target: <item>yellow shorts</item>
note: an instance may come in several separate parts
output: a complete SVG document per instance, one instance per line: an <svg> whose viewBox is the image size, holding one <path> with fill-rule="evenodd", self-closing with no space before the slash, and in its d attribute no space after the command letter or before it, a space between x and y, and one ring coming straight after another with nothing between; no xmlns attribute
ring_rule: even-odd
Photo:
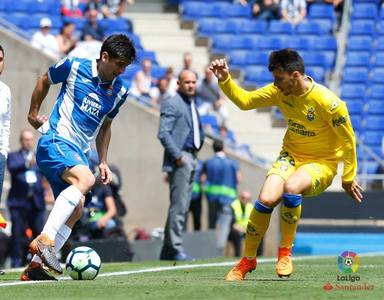
<svg viewBox="0 0 384 300"><path fill-rule="evenodd" d="M320 161L315 163L306 161L300 161L296 159L292 156L286 150L282 150L279 156L272 166L272 168L268 171L267 176L271 174L275 174L281 176L285 180L296 171L299 167L303 167L307 170L310 175L312 179L312 184L310 190L302 194L306 197L315 196L320 194L328 188L332 184L333 179L337 172L337 162L325 161Z"/></svg>

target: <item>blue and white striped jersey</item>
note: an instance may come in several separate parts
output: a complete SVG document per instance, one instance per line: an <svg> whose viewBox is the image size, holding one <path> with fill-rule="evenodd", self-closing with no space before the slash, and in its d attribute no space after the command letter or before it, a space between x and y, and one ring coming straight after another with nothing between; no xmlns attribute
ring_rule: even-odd
<svg viewBox="0 0 384 300"><path fill-rule="evenodd" d="M114 118L117 114L121 105L125 102L128 94L128 86L120 77L116 77L112 82L101 82L97 70L97 64L95 60L82 59L76 58L65 58L49 68L48 73L49 78L52 84L63 83L53 110L50 116L48 125L43 125L49 130L43 130L57 135L71 142L76 145L86 153L89 149L91 144L95 139L103 122L105 117Z"/></svg>

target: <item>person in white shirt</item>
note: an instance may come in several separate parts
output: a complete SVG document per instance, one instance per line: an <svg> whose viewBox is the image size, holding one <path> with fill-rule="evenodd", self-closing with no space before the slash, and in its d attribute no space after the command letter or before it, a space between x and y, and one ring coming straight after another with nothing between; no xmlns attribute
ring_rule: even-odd
<svg viewBox="0 0 384 300"><path fill-rule="evenodd" d="M58 44L56 37L52 34L50 33L52 25L52 23L50 19L46 17L45 17L40 20L40 30L33 35L32 38L31 42L32 46L41 50L45 53L51 56L56 59L60 58L60 52Z"/></svg>
<svg viewBox="0 0 384 300"><path fill-rule="evenodd" d="M11 113L11 93L9 87L4 83L0 79L0 200L1 202L2 189L3 185L5 164L9 148L10 125ZM0 44L0 76L4 68L4 49ZM0 270L0 275L4 275L4 272ZM0 219L3 219L1 215L0 213Z"/></svg>

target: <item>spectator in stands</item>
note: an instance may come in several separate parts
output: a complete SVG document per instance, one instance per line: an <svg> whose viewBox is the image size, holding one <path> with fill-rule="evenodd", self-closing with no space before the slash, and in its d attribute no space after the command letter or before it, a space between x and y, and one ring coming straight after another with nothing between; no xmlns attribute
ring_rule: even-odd
<svg viewBox="0 0 384 300"><path fill-rule="evenodd" d="M306 4L306 0L282 0L281 3L281 10L282 20L283 20L292 24L293 25L297 25L304 20L307 14Z"/></svg>
<svg viewBox="0 0 384 300"><path fill-rule="evenodd" d="M36 238L43 228L44 222L45 207L44 196L44 189L42 183L42 176L36 164L36 159L34 151L34 133L30 130L26 129L21 131L20 138L20 142L21 148L17 151L9 153L7 164L8 169L11 176L11 186L8 197L8 208L11 216L12 226L11 249L11 261L12 267L21 267L25 262L25 257L21 256L24 251L23 246L27 247L28 244L25 237L25 230L31 227L33 238Z"/></svg>
<svg viewBox="0 0 384 300"><path fill-rule="evenodd" d="M60 55L58 44L56 38L50 31L51 31L52 23L50 19L46 17L45 17L40 20L40 30L33 35L31 41L32 46L33 46L39 49L45 53L57 59L61 56Z"/></svg>
<svg viewBox="0 0 384 300"><path fill-rule="evenodd" d="M79 6L80 2L79 0L61 0L61 6L60 11L63 16L71 17L82 18L83 16L83 12Z"/></svg>
<svg viewBox="0 0 384 300"><path fill-rule="evenodd" d="M202 115L210 114L215 115L218 122L219 126L224 125L228 117L228 111L224 104L225 101L219 88L217 80L212 72L209 68L209 66L207 66L204 71L205 75L203 79L199 84L197 90L197 95L202 102L202 103L199 107L199 113Z"/></svg>
<svg viewBox="0 0 384 300"><path fill-rule="evenodd" d="M95 9L89 8L86 12L87 22L83 28L82 31L82 40L86 41L90 41L94 40L101 41L103 40L105 35L104 30L99 24L98 21L98 11Z"/></svg>
<svg viewBox="0 0 384 300"><path fill-rule="evenodd" d="M236 257L240 257L242 252L242 240L244 239L247 227L249 217L253 208L252 197L250 192L246 190L241 192L240 197L233 201L231 205L233 217L232 225L228 240L233 243Z"/></svg>
<svg viewBox="0 0 384 300"><path fill-rule="evenodd" d="M185 52L183 55L183 64L181 70L180 68L179 74L184 70L189 70L193 71L198 77L198 73L194 70L192 66L193 60L193 58L192 53L188 52Z"/></svg>
<svg viewBox="0 0 384 300"><path fill-rule="evenodd" d="M224 141L224 143L233 145L237 143L236 142L234 135L230 133L227 127L228 126L223 125L220 127L219 136L220 134L220 139Z"/></svg>
<svg viewBox="0 0 384 300"><path fill-rule="evenodd" d="M103 7L102 5L101 10L104 16L110 18L114 18L123 16L127 4L130 5L134 4L136 2L133 0L104 0Z"/></svg>
<svg viewBox="0 0 384 300"><path fill-rule="evenodd" d="M137 100L142 101L148 104L151 102L151 96L154 92L154 86L157 82L155 78L151 74L152 62L148 59L143 59L141 63L142 69L136 73L135 77L132 83L132 87L130 91L131 95L135 97Z"/></svg>
<svg viewBox="0 0 384 300"><path fill-rule="evenodd" d="M103 185L101 182L97 182L92 190L93 195L92 200L88 207L89 211L88 218L88 227L90 231L91 238L103 238L108 236L117 226L117 224L114 218L116 216L117 210L111 187L108 185Z"/></svg>
<svg viewBox="0 0 384 300"><path fill-rule="evenodd" d="M177 88L177 79L174 75L174 70L172 67L168 67L166 70L166 72L165 76L168 80L169 84L168 85L168 94L172 96L172 97L176 94Z"/></svg>
<svg viewBox="0 0 384 300"><path fill-rule="evenodd" d="M240 173L237 161L227 157L224 148L224 144L222 140L216 139L213 144L214 156L203 163L201 179L203 184L206 197L208 201L208 213L209 217L208 222L209 229L217 229L218 233L217 238L217 247L220 255L223 255L223 251L227 241L231 227L232 215L231 203L237 198L237 186L241 179L241 173Z"/></svg>
<svg viewBox="0 0 384 300"><path fill-rule="evenodd" d="M195 231L197 231L201 230L201 223L202 201L202 188L201 179L202 167L202 163L199 159L198 162L193 185L191 201L190 203L189 210L187 213L185 223L187 223L188 217L189 212L190 212L191 212L193 220L193 227Z"/></svg>
<svg viewBox="0 0 384 300"><path fill-rule="evenodd" d="M187 255L182 244L182 233L184 228L185 216L188 210L190 203L193 185L193 180L197 165L197 154L204 142L204 133L202 129L198 112L195 105L196 85L197 78L195 72L188 70L183 70L179 76L179 84L178 93L173 97L165 102L161 107L158 137L164 148L163 172L167 172L170 192L170 204L165 229L165 233L163 247L160 255L160 259L165 260L175 260L179 261L194 260L193 258Z"/></svg>
<svg viewBox="0 0 384 300"><path fill-rule="evenodd" d="M252 13L255 18L262 20L267 20L267 21L279 19L279 0L258 0L253 3L252 8Z"/></svg>
<svg viewBox="0 0 384 300"><path fill-rule="evenodd" d="M5 83L0 80L0 202L1 202L4 177L4 173L6 160L8 155L9 147L10 128L11 112L11 93L9 87ZM4 69L4 63L5 53L3 48L0 44L0 76ZM8 225L0 213L0 227L4 228ZM4 245L5 245L4 240L7 238L2 234L0 237L3 246L2 251L3 254L5 252ZM4 275L4 272L0 270L0 275Z"/></svg>
<svg viewBox="0 0 384 300"><path fill-rule="evenodd" d="M163 77L158 80L157 85L151 92L151 96L152 106L157 109L159 109L164 102L168 99L172 97L168 92L169 82L167 78Z"/></svg>
<svg viewBox="0 0 384 300"><path fill-rule="evenodd" d="M73 35L75 28L75 24L71 22L66 22L61 29L59 34L57 37L56 36L61 58L62 57L67 56L69 52L75 48L77 42Z"/></svg>

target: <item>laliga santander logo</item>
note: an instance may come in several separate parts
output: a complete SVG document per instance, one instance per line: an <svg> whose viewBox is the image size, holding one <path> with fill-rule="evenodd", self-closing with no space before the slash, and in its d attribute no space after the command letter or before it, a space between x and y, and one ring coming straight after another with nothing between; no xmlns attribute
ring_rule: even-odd
<svg viewBox="0 0 384 300"><path fill-rule="evenodd" d="M359 258L356 254L356 253L349 251L344 251L343 253L338 256L338 267L340 271L347 274L351 273L355 273L358 269L359 265Z"/></svg>

